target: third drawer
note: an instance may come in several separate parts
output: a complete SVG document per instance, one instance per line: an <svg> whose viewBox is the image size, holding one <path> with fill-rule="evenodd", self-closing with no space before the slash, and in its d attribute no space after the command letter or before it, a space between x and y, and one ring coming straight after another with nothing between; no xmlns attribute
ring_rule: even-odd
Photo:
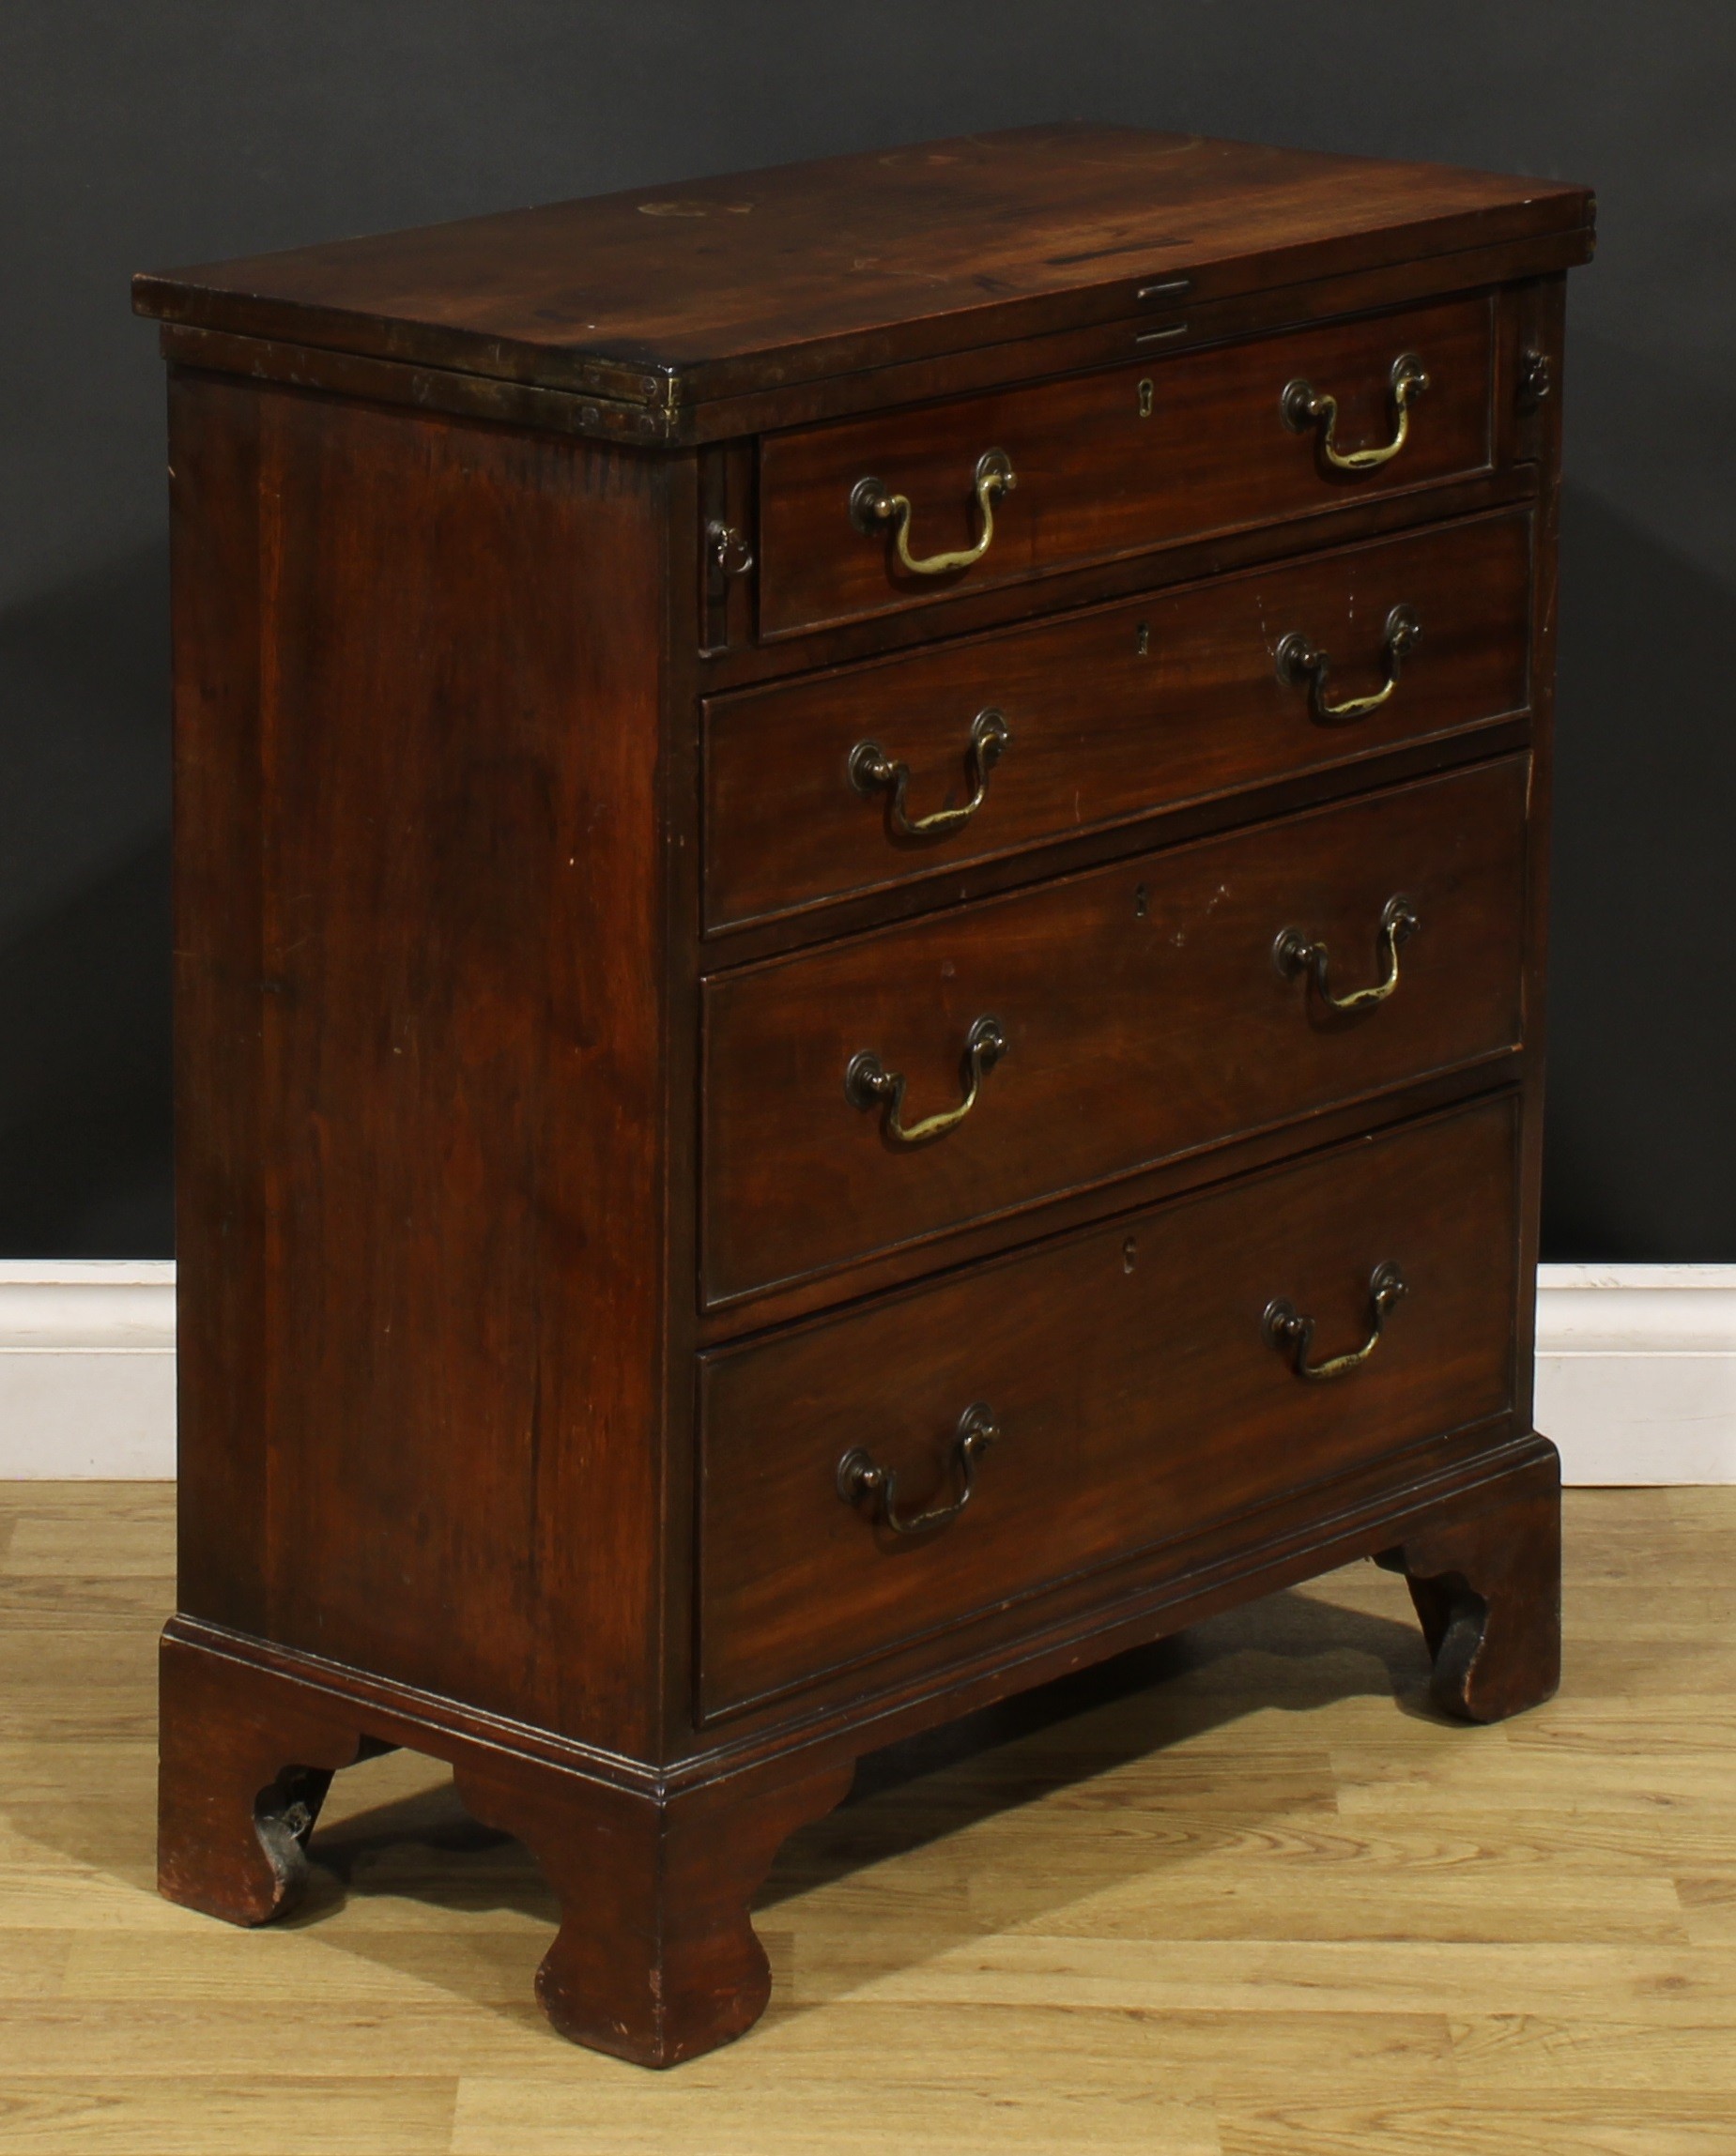
<svg viewBox="0 0 1736 2156"><path fill-rule="evenodd" d="M714 979L704 987L703 1261L705 1301L715 1306L1517 1047L1521 1040L1529 758L1513 757L1106 867ZM970 1099L969 1113L914 1143L907 1136ZM1397 970L1391 992L1342 1011L1331 1003L1379 987Z"/></svg>

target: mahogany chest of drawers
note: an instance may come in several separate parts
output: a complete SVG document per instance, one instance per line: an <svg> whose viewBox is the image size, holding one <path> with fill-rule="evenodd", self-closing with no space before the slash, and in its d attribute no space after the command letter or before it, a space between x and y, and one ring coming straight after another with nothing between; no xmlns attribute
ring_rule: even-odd
<svg viewBox="0 0 1736 2156"><path fill-rule="evenodd" d="M1408 1574L1446 1710L1490 1720L1548 1695L1559 1657L1558 1469L1529 1417L1563 274L1592 244L1584 189L1123 130L1027 130L559 206L138 281L171 362L177 729L181 1579L163 1648L161 1885L174 1899L247 1923L284 1904L331 1772L385 1745L451 1760L465 1801L536 1852L565 1911L537 1988L562 2032L661 2065L748 2027L769 1989L747 1906L783 1837L838 1800L866 1750L1361 1553Z"/></svg>

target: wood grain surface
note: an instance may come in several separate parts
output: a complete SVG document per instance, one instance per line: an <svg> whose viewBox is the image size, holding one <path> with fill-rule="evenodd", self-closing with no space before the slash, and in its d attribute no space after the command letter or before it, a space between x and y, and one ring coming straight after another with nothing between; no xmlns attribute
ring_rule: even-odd
<svg viewBox="0 0 1736 2156"><path fill-rule="evenodd" d="M1515 1112L1512 1096L1497 1096L1438 1122L1427 1121L1030 1252L703 1361L699 1696L708 1714L883 1653L887 1647L1193 1534L1369 1460L1502 1413L1513 1397ZM980 1400L1000 1432L980 1464L968 1515L934 1534L900 1538L867 1506L839 1502L838 1460L857 1445L897 1476L901 1514L956 1499L955 1426ZM1401 1262L1409 1292L1368 1365L1333 1383L1306 1384L1261 1334L1261 1315L1274 1296L1292 1298L1316 1322L1319 1355L1358 1347L1368 1332L1370 1274L1388 1260Z"/></svg>
<svg viewBox="0 0 1736 2156"><path fill-rule="evenodd" d="M1520 983L1528 760L1514 757L945 913L713 980L705 987L704 1252L707 1300L717 1303L1069 1190L1506 1049L1524 1035ZM995 1018L1006 1051L985 1074L970 1116L933 1140L904 1147L886 1139L883 1115L851 1105L844 1078L854 1055L870 1052L907 1080L906 1124L956 1106L961 1096L960 1063L974 1023ZM1389 1000L1344 1017L1273 964L1274 940L1291 925L1329 944L1337 995L1375 983L1382 909L1403 895L1421 924L1402 948L1400 982Z"/></svg>
<svg viewBox="0 0 1736 2156"><path fill-rule="evenodd" d="M173 320L647 403L723 395L1141 311L1173 318L1175 305L1454 252L1548 241L1557 268L1590 254L1592 200L1583 186L1139 130L1066 124L1033 127L659 186L138 278L138 311Z"/></svg>
<svg viewBox="0 0 1736 2156"><path fill-rule="evenodd" d="M782 636L878 613L942 603L970 591L1213 534L1308 516L1356 500L1477 474L1492 463L1494 305L1487 294L1175 356L1144 355L1133 365L765 436L760 448L760 626L761 637ZM868 477L912 502L907 548L917 558L975 545L981 532L973 480L979 457L996 448L1010 458L1016 483L994 501L991 543L973 567L914 575L900 566L883 531L859 529L850 516L853 488ZM1406 443L1387 464L1350 472L1335 468L1321 455L1319 428L1294 431L1283 415L1285 385L1299 378L1338 401L1338 448L1385 447L1394 436L1391 368L1406 353L1421 358L1430 387L1416 399Z"/></svg>
<svg viewBox="0 0 1736 2156"><path fill-rule="evenodd" d="M986 636L950 640L883 662L820 672L705 701L705 923L714 931L923 877L954 879L960 867L1039 843L1080 836L1256 784L1341 767L1523 711L1528 696L1531 520L1512 511L1095 607ZM1010 738L991 768L981 807L965 825L914 839L895 828L885 788L866 793L852 781L852 750L869 740L909 770L907 820L959 807L969 796L966 759L973 720L984 708L999 711ZM1337 722L1315 715L1307 682L1281 678L1275 655L1286 635L1301 635L1329 660L1323 698L1332 704L1370 696L1382 686L1388 619L1394 608L1409 609L1421 632L1388 703L1362 717Z"/></svg>
<svg viewBox="0 0 1736 2156"><path fill-rule="evenodd" d="M537 1983L554 2026L599 2049L668 2066L745 2032L769 2001L807 1996L800 1929L776 1913L843 1878L834 1829L797 1835L844 1797L864 1745L964 1732L868 1770L855 1821L914 1762L1083 1726L1188 1657L1145 1643L1368 1552L1405 1571L1434 1653L1434 1701L1473 1720L1546 1699L1559 1665L1558 1460L1506 1404L1523 1387L1534 1246L1543 857L1526 716L1519 557L1483 615L1499 711L1467 678L1432 731L1353 770L1237 761L1156 832L1036 832L952 884L824 892L821 914L732 922L704 941L701 701L1489 512L1536 541L1529 602L1541 654L1550 606L1558 309L1521 281L1589 252L1585 191L1091 127L1020 130L306 251L145 281L143 309L168 317L177 575L181 1612L164 1635L161 1888L181 1907L298 1935L304 1847L400 1859L392 1804L489 1858L522 1836L561 1904ZM884 1882L899 1919L942 1943L886 1951L866 1987L914 2014L818 2038L791 2125L830 2132L840 2092L905 2072L929 2013L912 1973L993 1936L1140 1938L1138 1791L1081 1855L960 1875L985 1925L953 1938L954 1887ZM990 1350L1004 1454L968 1537L948 1537L954 1596L872 1603L873 1533L803 1453L813 1408L871 1413L917 1489L956 1337ZM244 2039L204 2033L217 2075L205 2109L20 2116L38 2138L121 2147L229 2118L251 2147L334 2142L317 1974L277 2003L280 2089L259 2101ZM422 2051L387 2030L363 2080L417 2082L392 2131L453 2146L571 2146L510 2058L454 2029ZM1002 2146L984 2054L1025 2055L1048 2025L982 1996L924 2082L917 2119L837 2121L861 2146ZM917 502L917 550L964 539L967 468L988 446L1019 471L993 551L954 579L890 574L843 504L868 471ZM1322 1353L1363 1337L1373 1265L1393 1259L1415 1300L1355 1391L1316 1405L1267 1338L1267 1295L1305 1308ZM1113 2085L1126 2146L1234 2142L1217 2082L1159 2049ZM1065 1240L1081 1270L1037 1282L1062 1317L900 1325ZM1392 368L1414 349L1432 377L1393 460L1356 473L1327 461L1284 381L1339 399L1340 441L1375 450L1394 427ZM975 1113L906 1152L884 1095L909 1080L907 1124L952 1106L973 1019L999 1020L1004 1056ZM26 1629L17 1695L53 1716L93 1774L66 1640ZM1429 1934L1436 1856L1390 1890L1385 1848L1343 1882L1353 1911ZM1440 2054L1440 2026L1274 2037L1272 2052ZM38 1967L23 2056L45 2077L80 1946ZM1115 2050L1102 2027L1069 2019L1040 2102ZM1207 1862L1162 1934L1236 1935ZM696 1655L709 1622L729 1723L695 1728ZM630 2100L583 2115L600 2147L644 2145ZM463 1958L463 1913L414 1950L437 1983ZM696 1608L695 1517L732 1547ZM759 2145L764 2127L693 2112L684 2137ZM462 1812L384 1748L450 1760ZM715 1372L704 1462L698 1452L698 1326ZM1071 1709L1001 1702L1066 1674ZM123 2082L163 2026L110 2046ZM64 1839L79 1802L45 1798L38 1826ZM759 1583L819 1555L806 1596ZM873 1931L853 1914L837 1941L847 1967ZM853 1055L883 1063L882 1084L846 1087Z"/></svg>
<svg viewBox="0 0 1736 2156"><path fill-rule="evenodd" d="M156 1628L173 1600L172 1492L161 1485L0 1485L0 2148L14 2156L684 2156L1049 2155L1057 2150L1176 2156L1728 2156L1736 2137L1736 1490L1568 1492L1564 1676L1557 1702L1491 1730L1447 1724L1427 1711L1428 1663L1401 1580L1362 1565L1202 1625L1190 1634L864 1765L853 1802L789 1843L759 1901L774 1977L770 2011L748 2040L657 2077L561 2042L530 2002L523 1971L554 1934L554 1899L520 1845L475 1826L430 1763L396 1753L340 1775L314 1843L315 1922L242 1934L162 1903L152 1890Z"/></svg>
<svg viewBox="0 0 1736 2156"><path fill-rule="evenodd" d="M655 848L665 520L679 467L609 449L179 375L171 395L177 605L177 1124L184 1611L499 1706L629 1746L655 1720L654 1576L659 1461L650 1443L599 1444L598 1428L645 1429L661 1382L660 1271L663 867ZM524 604L551 557L569 565L561 604ZM573 1520L608 1521L606 1561L572 1535Z"/></svg>

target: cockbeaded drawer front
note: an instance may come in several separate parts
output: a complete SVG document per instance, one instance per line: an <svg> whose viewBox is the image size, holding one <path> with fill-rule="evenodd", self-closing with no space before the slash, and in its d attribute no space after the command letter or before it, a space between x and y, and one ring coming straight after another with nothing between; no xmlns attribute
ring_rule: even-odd
<svg viewBox="0 0 1736 2156"><path fill-rule="evenodd" d="M1512 1047L1519 1043L1529 758L1515 757L1085 874L713 980L704 990L703 1246L706 1296L714 1305Z"/></svg>
<svg viewBox="0 0 1736 2156"><path fill-rule="evenodd" d="M868 1658L996 1604L1176 1538L1317 1480L1505 1410L1512 1397L1515 1283L1515 1115L1506 1095L971 1273L967 1277L704 1361L700 1551L701 1706L713 1715Z"/></svg>
<svg viewBox="0 0 1736 2156"><path fill-rule="evenodd" d="M1493 300L1482 295L1089 374L765 437L760 469L760 634L783 635L1216 532L1261 525L1487 468L1492 459Z"/></svg>
<svg viewBox="0 0 1736 2156"><path fill-rule="evenodd" d="M1531 519L1512 512L1298 560L824 675L710 699L705 711L705 905L708 928L754 921L1135 818L1157 808L1351 760L1517 711L1527 703Z"/></svg>

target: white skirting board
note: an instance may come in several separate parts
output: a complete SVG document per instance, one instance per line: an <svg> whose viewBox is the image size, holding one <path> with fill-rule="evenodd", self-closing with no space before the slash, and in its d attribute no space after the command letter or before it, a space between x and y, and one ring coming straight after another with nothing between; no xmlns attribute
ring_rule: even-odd
<svg viewBox="0 0 1736 2156"><path fill-rule="evenodd" d="M1540 1277L1536 1421L1560 1448L1566 1480L1578 1484L1736 1483L1736 1266L1556 1266L1544 1267ZM163 1261L79 1262L0 1261L0 1478L169 1478L175 1472L175 1294L173 1263Z"/></svg>
<svg viewBox="0 0 1736 2156"><path fill-rule="evenodd" d="M1736 1483L1736 1265L1553 1265L1540 1268L1535 1414L1537 1428L1554 1439L1561 1453L1564 1481L1577 1485Z"/></svg>
<svg viewBox="0 0 1736 2156"><path fill-rule="evenodd" d="M176 1469L175 1269L172 1261L11 1261L0 1262L0 1478L172 1479Z"/></svg>

